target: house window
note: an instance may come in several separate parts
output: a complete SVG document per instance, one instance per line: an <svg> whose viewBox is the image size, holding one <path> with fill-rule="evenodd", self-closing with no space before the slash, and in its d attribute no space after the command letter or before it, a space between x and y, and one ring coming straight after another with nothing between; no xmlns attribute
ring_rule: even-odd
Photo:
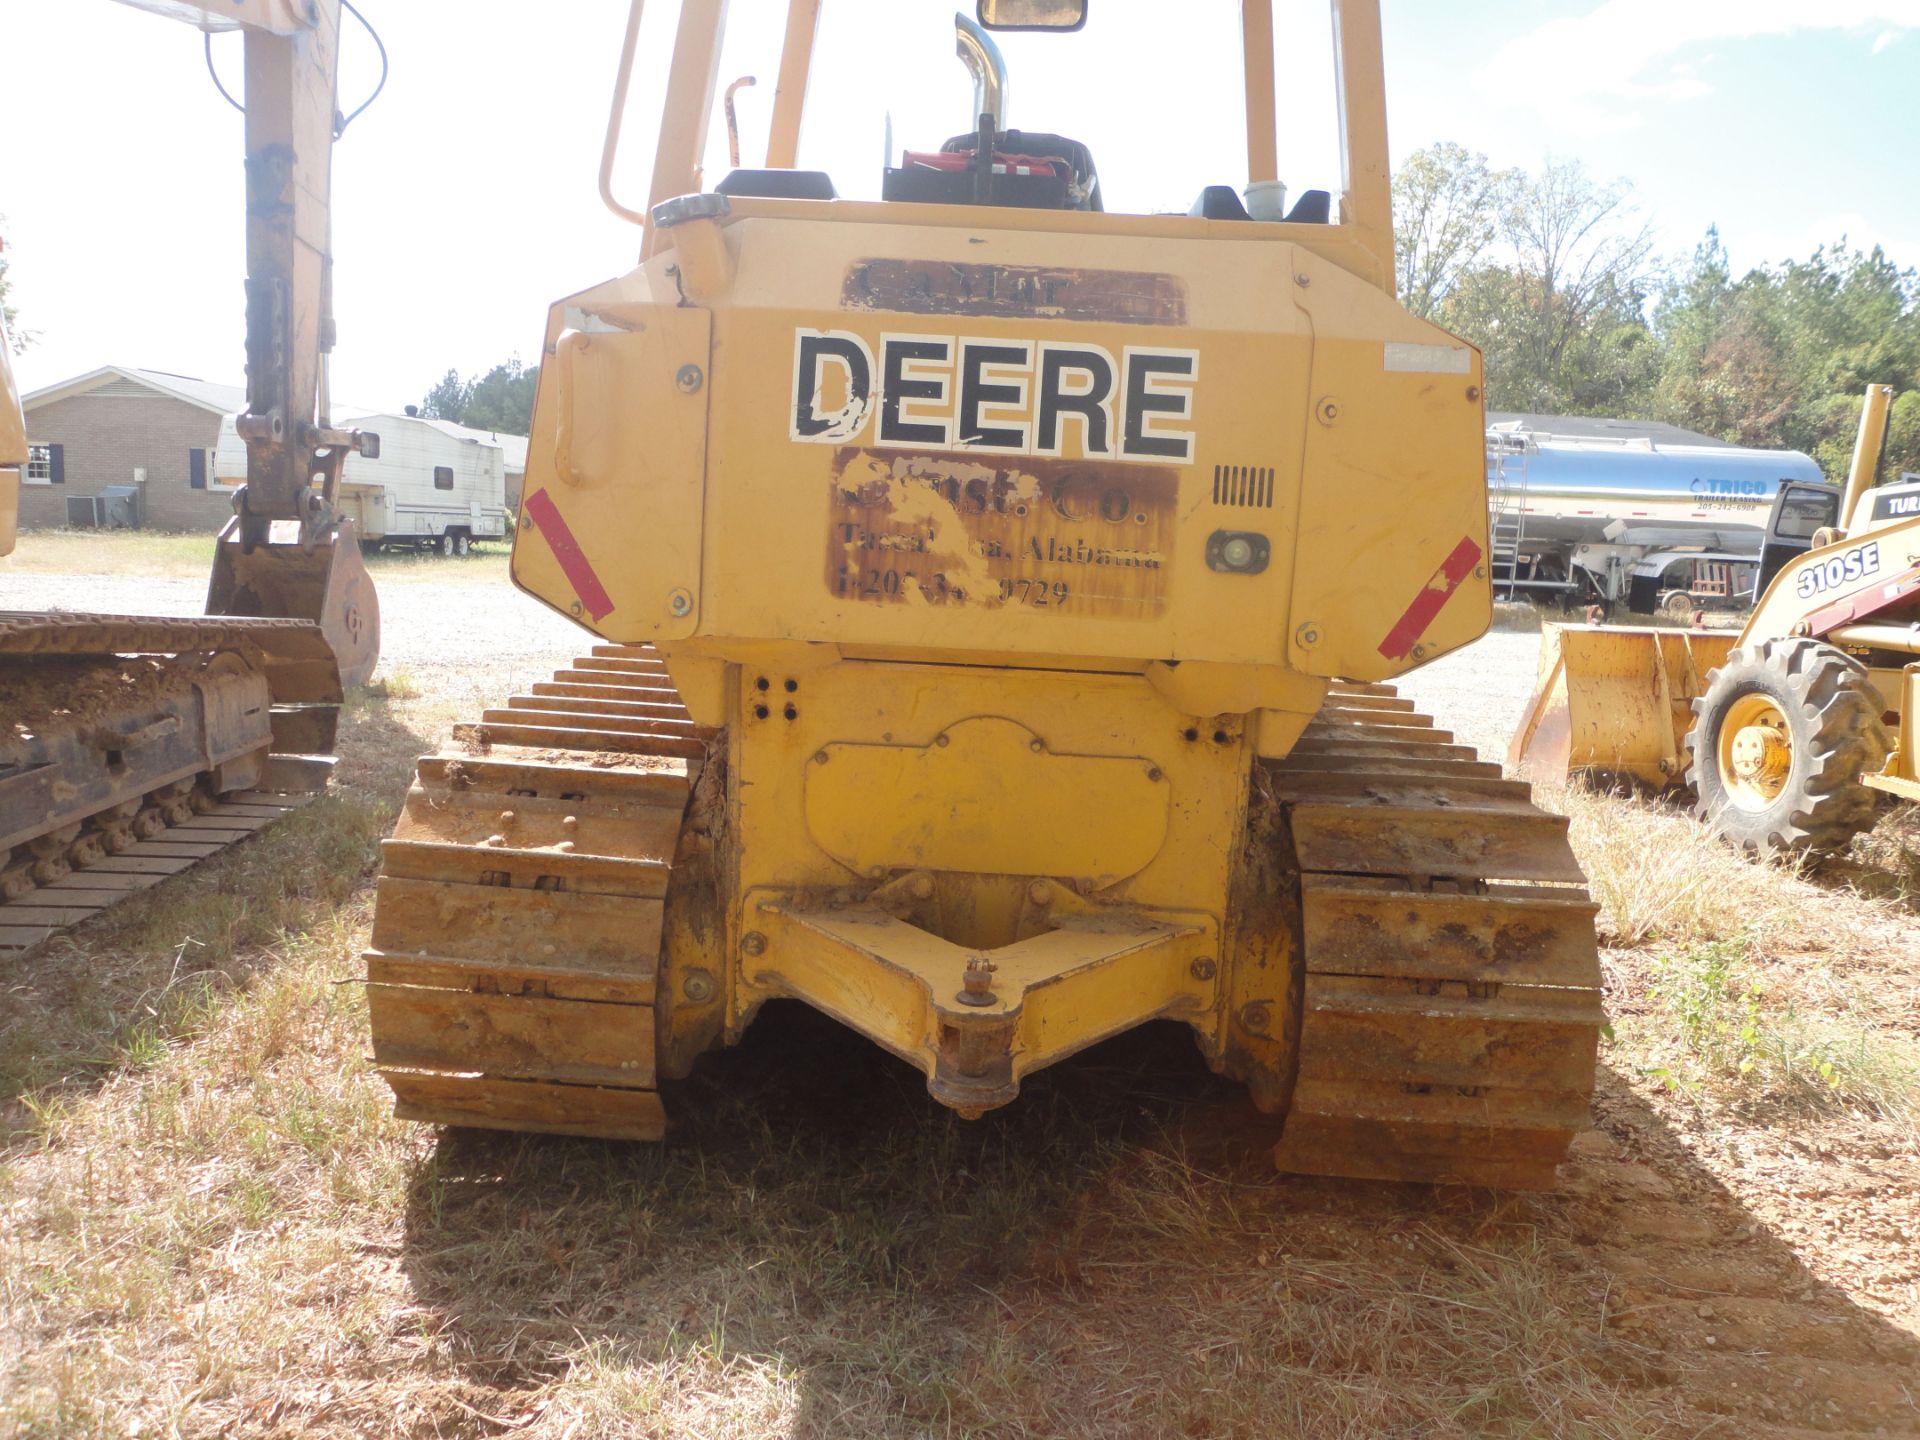
<svg viewBox="0 0 1920 1440"><path fill-rule="evenodd" d="M437 490L452 490L454 485L454 473L451 467L437 466L434 470L434 485Z"/></svg>
<svg viewBox="0 0 1920 1440"><path fill-rule="evenodd" d="M50 444L30 444L28 448L28 460L24 479L31 484L56 484L64 482L63 467L60 462L61 446Z"/></svg>

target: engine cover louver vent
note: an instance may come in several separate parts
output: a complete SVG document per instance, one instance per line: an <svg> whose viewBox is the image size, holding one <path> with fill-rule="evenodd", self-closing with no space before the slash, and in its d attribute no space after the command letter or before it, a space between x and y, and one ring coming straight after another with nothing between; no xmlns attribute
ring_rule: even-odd
<svg viewBox="0 0 1920 1440"><path fill-rule="evenodd" d="M1273 503L1275 469L1270 467L1216 465L1214 469L1213 502L1218 505L1258 508L1271 508Z"/></svg>

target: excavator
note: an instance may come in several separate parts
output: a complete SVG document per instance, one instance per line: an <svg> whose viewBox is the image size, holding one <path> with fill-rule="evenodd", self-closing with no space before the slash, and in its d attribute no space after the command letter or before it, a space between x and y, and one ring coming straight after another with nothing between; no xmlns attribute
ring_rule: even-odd
<svg viewBox="0 0 1920 1440"><path fill-rule="evenodd" d="M1696 817L1719 839L1755 858L1821 858L1839 853L1874 824L1883 799L1920 800L1920 474L1879 483L1893 387L1875 384L1867 389L1845 486L1784 485L1773 505L1750 614L1739 632L1588 625L1549 628L1543 639L1538 686L1509 748L1515 772L1554 782L1578 777L1663 791L1691 786Z"/></svg>
<svg viewBox="0 0 1920 1440"><path fill-rule="evenodd" d="M330 297L329 190L342 0L122 0L141 9L245 35L246 291L247 408L238 423L247 445L247 479L215 547L204 618L0 611L0 956L18 952L261 829L327 785L344 686L366 681L379 657L379 610L351 524L333 505L342 465L350 453L378 454L378 436L330 426L325 371L334 336ZM0 334L0 556L12 552L28 437L4 337Z"/></svg>
<svg viewBox="0 0 1920 1440"><path fill-rule="evenodd" d="M953 133L887 156L877 199L845 199L830 173L797 167L809 95L837 104L818 0L789 0L764 166L703 176L728 5L681 0L646 201L622 198L618 150L644 18L632 0L599 177L606 204L642 229L637 267L555 303L548 316L512 580L593 637L573 664L455 728L445 749L423 759L383 858L365 974L374 1059L406 1120L654 1141L667 1131L662 1085L741 1037L770 1001L809 1004L918 1070L935 1100L969 1118L1015 1102L1028 1075L1148 1021L1184 1024L1207 1061L1279 1121L1276 1164L1306 1174L1544 1189L1588 1114L1602 1015L1592 899L1560 818L1397 694L1390 681L1478 639L1491 622L1481 356L1397 303L1378 0L1330 0L1342 158L1339 188L1283 197L1272 0L1229 0L1246 112L1244 155L1174 148L1198 195L1185 214L1110 211L1088 143L1010 124L1001 32L1033 31L1066 68L1102 21L1185 27L1199 6L1076 0L982 0L954 23L974 102Z"/></svg>

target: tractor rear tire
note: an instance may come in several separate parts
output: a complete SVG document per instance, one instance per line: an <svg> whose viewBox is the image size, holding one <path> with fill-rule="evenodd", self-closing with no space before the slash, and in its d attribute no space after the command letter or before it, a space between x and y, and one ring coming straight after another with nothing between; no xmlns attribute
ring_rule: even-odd
<svg viewBox="0 0 1920 1440"><path fill-rule="evenodd" d="M1845 850L1854 835L1872 827L1877 796L1863 779L1883 768L1891 747L1882 721L1883 705L1863 666L1839 649L1814 640L1789 638L1736 649L1709 675L1706 693L1692 703L1696 719L1688 741L1697 815L1715 834L1748 854L1763 858L1829 854Z"/></svg>

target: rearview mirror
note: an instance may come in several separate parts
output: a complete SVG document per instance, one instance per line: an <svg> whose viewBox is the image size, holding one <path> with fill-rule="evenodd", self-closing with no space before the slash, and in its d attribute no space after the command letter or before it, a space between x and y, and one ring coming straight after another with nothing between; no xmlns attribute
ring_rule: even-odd
<svg viewBox="0 0 1920 1440"><path fill-rule="evenodd" d="M977 0L977 18L985 29L1007 31L1076 31L1085 25L1087 13L1087 0Z"/></svg>

